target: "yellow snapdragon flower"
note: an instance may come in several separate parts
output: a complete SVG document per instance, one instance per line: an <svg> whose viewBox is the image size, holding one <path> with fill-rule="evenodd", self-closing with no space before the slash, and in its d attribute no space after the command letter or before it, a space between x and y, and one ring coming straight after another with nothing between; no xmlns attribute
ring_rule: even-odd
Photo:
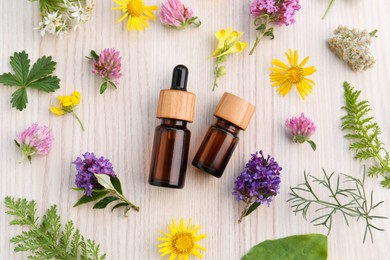
<svg viewBox="0 0 390 260"><path fill-rule="evenodd" d="M242 32L239 32L230 28L218 30L215 34L216 39L217 37L218 43L216 49L211 56L212 57L216 58L216 64L214 70L214 74L215 78L213 87L213 91L218 86L217 82L219 78L226 74L226 68L223 66L219 66L226 61L226 56L230 54L240 53L247 47L247 43L239 41L239 40L243 34Z"/></svg>
<svg viewBox="0 0 390 260"><path fill-rule="evenodd" d="M56 107L52 105L50 106L50 110L54 115L61 116L68 113L72 113L73 115L78 121L83 131L85 130L81 121L74 111L74 108L78 105L79 105L81 98L80 92L76 91L74 91L71 95L67 96L58 96L58 106Z"/></svg>

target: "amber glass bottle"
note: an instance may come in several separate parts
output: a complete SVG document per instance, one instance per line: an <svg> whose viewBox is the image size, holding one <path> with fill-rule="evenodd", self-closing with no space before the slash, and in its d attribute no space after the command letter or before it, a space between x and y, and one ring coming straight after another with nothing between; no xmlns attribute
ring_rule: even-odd
<svg viewBox="0 0 390 260"><path fill-rule="evenodd" d="M151 162L149 177L149 184L157 186L173 188L183 188L185 183L185 178L191 132L186 128L187 122L192 122L194 115L195 95L187 91L186 87L188 76L188 69L183 65L179 65L174 68L171 89L161 91L158 105L157 118L163 119L161 125L156 127L155 131Z"/></svg>
<svg viewBox="0 0 390 260"><path fill-rule="evenodd" d="M221 177L239 141L238 134L240 130L245 130L247 127L255 111L255 106L236 96L225 92L215 111L214 116L218 117L215 125L211 126L201 144L192 162L193 166L194 166L216 177Z"/></svg>

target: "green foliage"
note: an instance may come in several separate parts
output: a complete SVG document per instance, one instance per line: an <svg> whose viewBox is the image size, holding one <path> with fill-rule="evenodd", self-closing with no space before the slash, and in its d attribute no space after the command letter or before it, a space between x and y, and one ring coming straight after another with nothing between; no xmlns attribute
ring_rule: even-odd
<svg viewBox="0 0 390 260"><path fill-rule="evenodd" d="M31 251L30 259L67 259L72 260L82 259L105 260L106 254L100 255L99 250L100 246L95 244L93 240L86 239L80 234L79 230L75 228L72 221L67 222L62 230L62 227L56 205L51 206L43 217L40 224L36 215L36 202L23 199L15 199L11 197L5 197L5 205L7 209L6 213L15 217L15 219L10 221L10 225L28 226L29 231L24 231L19 235L13 237L10 241L15 244L15 252Z"/></svg>
<svg viewBox="0 0 390 260"><path fill-rule="evenodd" d="M291 236L284 238L273 240L267 240L251 248L249 252L240 259L242 260L294 260L298 259L313 260L326 260L328 252L327 253L328 244L327 237L321 234L308 234L306 235L301 235Z"/></svg>
<svg viewBox="0 0 390 260"><path fill-rule="evenodd" d="M350 149L355 151L355 158L361 160L371 160L376 163L368 169L368 176L376 176L380 175L385 178L381 183L383 186L390 189L390 156L383 143L379 139L380 129L377 123L375 122L373 117L367 115L371 111L370 106L368 101L360 101L359 98L361 91L356 90L348 83L344 81L344 86L345 106L341 107L346 111L347 114L341 118L342 122L342 129L348 132L345 137L354 141L349 147Z"/></svg>
<svg viewBox="0 0 390 260"><path fill-rule="evenodd" d="M55 71L56 62L52 61L52 57L43 56L37 60L30 70L30 61L27 53L24 51L19 53L15 52L10 58L10 64L15 74L7 73L0 75L0 83L1 83L7 86L14 86L19 88L12 94L11 102L13 107L14 107L21 111L25 108L28 102L27 91L28 87L49 93L54 91L59 88L59 77L50 75Z"/></svg>
<svg viewBox="0 0 390 260"><path fill-rule="evenodd" d="M93 207L95 209L103 209L107 207L111 203L118 200L118 202L114 207L113 205L112 211L117 208L124 208L124 216L127 216L128 211L132 209L139 212L139 207L130 202L123 194L122 187L119 178L115 177L111 177L107 175L103 174L95 174L96 179L97 177L98 183L103 187L100 189L93 189L91 196L83 195L74 206L74 207L91 202L96 202ZM84 190L82 189L74 189L77 190Z"/></svg>
<svg viewBox="0 0 390 260"><path fill-rule="evenodd" d="M366 226L363 239L364 244L368 233L373 241L372 229L385 231L377 227L372 224L372 220L377 219L386 219L386 217L377 216L372 214L372 210L379 206L383 201L374 204L372 190L368 197L364 188L365 176L365 170L364 168L363 179L361 180L345 174L341 174L347 187L341 187L340 178L338 174L335 183L333 178L334 172L329 176L323 168L323 175L322 179L317 178L305 172L304 175L305 182L295 187L290 187L290 199L294 213L301 213L304 218L307 219L307 214L310 208L316 208L315 211L319 216L310 221L317 226L325 226L328 230L328 235L331 230L334 216L338 213L343 216L346 224L349 225L348 219L355 218L357 221L361 219L365 222ZM323 191L316 193L311 184L311 182L321 187ZM325 192L329 193L328 199L321 199L319 194L324 194Z"/></svg>

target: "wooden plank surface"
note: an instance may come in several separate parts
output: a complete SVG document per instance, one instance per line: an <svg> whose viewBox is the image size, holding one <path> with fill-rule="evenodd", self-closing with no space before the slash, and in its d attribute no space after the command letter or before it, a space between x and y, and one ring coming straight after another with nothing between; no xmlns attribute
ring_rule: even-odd
<svg viewBox="0 0 390 260"><path fill-rule="evenodd" d="M213 51L215 43L212 33L229 25L244 32L244 39L252 45L255 38L247 1L229 0L211 0L184 1L193 7L203 23L199 29L190 28L179 32L163 28L157 20L144 32L127 32L125 25L115 23L121 14L112 10L114 1L98 0L91 21L78 31L70 33L61 40L50 37L41 38L39 32L33 29L39 22L38 4L22 0L2 0L0 4L0 73L10 71L9 58L15 51L26 50L33 61L43 55L51 55L58 63L56 73L61 79L61 89L51 95L30 91L28 108L22 113L10 107L11 88L0 86L0 157L1 167L0 195L1 201L7 195L37 200L40 213L50 205L57 204L63 220L74 220L77 227L88 237L95 239L110 259L159 259L157 248L159 232L173 218L193 218L194 223L202 224L202 231L209 237L200 243L207 248L204 259L238 259L252 246L266 239L272 239L303 233L326 233L325 229L311 225L300 216L294 216L287 200L289 187L302 182L304 169L319 177L322 169L360 176L362 171L361 164L354 159L340 128L343 100L342 82L347 80L362 91L362 96L371 102L374 115L382 129L382 141L390 147L389 93L390 31L388 24L390 1L338 1L326 20L320 20L329 0L303 1L295 26L275 28L275 41L263 40L253 57L246 54L229 57L227 64L227 76L221 79L219 89L211 92L213 63L208 57ZM148 186L147 181L154 128L160 123L155 117L159 90L170 86L172 68L179 63L187 65L190 71L188 89L198 95L194 123L189 125L192 135L186 185L182 191ZM240 133L240 142L223 177L216 179L195 169L190 163L207 129L216 119L211 115L219 99L225 91L237 94L257 106L257 111L247 131ZM123 183L128 198L141 206L141 211L124 218L120 211L112 213L108 210L92 210L91 206L71 207L81 194L71 190L74 185L75 170L71 163L76 157L88 150L110 158ZM231 195L235 178L241 172L251 153L261 149L274 156L283 168L281 191L270 207L262 206L240 224L236 223L243 205ZM339 215L329 238L329 259L389 259L390 221L380 222L387 232L374 232L374 243L361 244L365 225L352 221L348 228ZM379 29L378 37L372 44L378 61L373 69L358 73L352 71L328 50L326 41L339 24L364 29ZM280 97L270 85L269 74L272 58L284 59L284 53L290 48L299 50L301 57L310 56L309 65L315 65L318 71L313 77L317 84L312 95L302 102L294 89L287 97ZM98 93L100 81L91 74L91 65L85 57L91 49L100 50L107 47L114 47L121 51L123 58L123 77L117 90L109 89L103 96ZM21 154L12 141L18 133L34 122L50 125L56 138L50 156L34 158L33 164L17 164ZM284 127L285 119L304 111L319 126L314 138L319 147L314 153L308 145L291 144ZM49 104L55 104L57 95L67 95L75 90L81 91L82 101L77 110L85 125L87 131L82 131L72 116L57 117L49 113ZM0 259L26 259L26 254L13 252L13 246L8 240L21 229L7 225L11 218L4 213L4 205L0 202ZM368 188L374 189L376 198L385 200L385 204L376 211L377 215L390 215L389 191L381 188L377 180L368 179ZM160 5L161 1L151 0L147 3Z"/></svg>

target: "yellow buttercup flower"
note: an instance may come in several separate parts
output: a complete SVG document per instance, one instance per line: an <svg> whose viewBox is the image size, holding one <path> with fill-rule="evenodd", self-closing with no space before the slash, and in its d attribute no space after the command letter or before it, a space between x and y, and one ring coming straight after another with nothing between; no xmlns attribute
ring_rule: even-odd
<svg viewBox="0 0 390 260"><path fill-rule="evenodd" d="M127 27L128 30L139 30L143 31L144 27L148 29L148 25L146 21L150 19L155 20L156 18L152 11L158 10L157 6L145 6L143 0L113 0L119 5L112 10L120 10L124 13L122 17L117 21L120 22L128 18Z"/></svg>
<svg viewBox="0 0 390 260"><path fill-rule="evenodd" d="M270 68L271 72L270 76L271 82L273 87L278 87L277 92L284 96L290 92L291 88L295 85L302 99L304 99L310 93L312 93L312 87L316 82L306 77L311 75L316 72L315 66L310 66L305 68L303 67L309 59L307 56L302 62L298 63L298 52L290 49L289 53L285 53L289 63L289 65L287 65L281 61L276 59L274 59L271 63L277 67Z"/></svg>
<svg viewBox="0 0 390 260"><path fill-rule="evenodd" d="M80 92L76 91L69 96L58 96L58 106L56 107L51 105L50 107L50 111L54 114L58 116L61 116L68 113L72 113L73 115L78 121L81 126L81 127L84 132L84 128L82 123L78 116L75 114L74 109L80 102L81 98Z"/></svg>
<svg viewBox="0 0 390 260"><path fill-rule="evenodd" d="M169 260L188 260L190 255L193 255L199 258L202 258L202 254L198 250L206 251L206 249L196 243L200 240L206 238L206 235L196 235L200 228L200 226L191 225L191 218L189 221L187 226L184 225L183 219L180 219L179 225L177 226L174 219L172 219L172 226L168 224L169 233L164 232L160 231L165 237L159 237L158 240L163 242L158 245L162 257L170 254Z"/></svg>

